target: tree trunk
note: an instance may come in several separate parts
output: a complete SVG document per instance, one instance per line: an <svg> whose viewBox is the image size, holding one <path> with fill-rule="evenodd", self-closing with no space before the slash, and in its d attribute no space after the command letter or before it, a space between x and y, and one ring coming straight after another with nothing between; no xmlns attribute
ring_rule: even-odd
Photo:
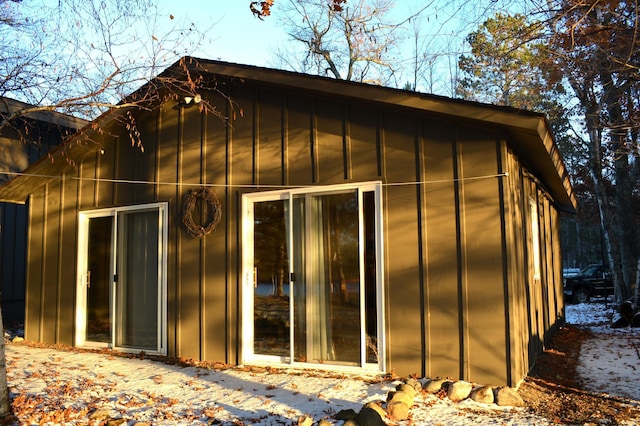
<svg viewBox="0 0 640 426"><path fill-rule="evenodd" d="M634 292L634 302L637 306L639 304L640 282L640 256L637 261L636 274L636 278Z"/></svg>
<svg viewBox="0 0 640 426"><path fill-rule="evenodd" d="M614 303L619 304L625 299L626 292L621 272L619 266L617 268L619 255L616 244L612 244L612 229L607 199L602 182L602 177L598 170L591 168L590 173L594 182L594 186L599 213L600 223L604 241L607 263L612 276L614 287Z"/></svg>
<svg viewBox="0 0 640 426"><path fill-rule="evenodd" d="M7 383L6 368L5 345L4 340L4 336L0 336L0 405L0 418L10 414L10 409L9 392ZM2 313L0 308L0 330L4 335L4 329L2 321Z"/></svg>
<svg viewBox="0 0 640 426"><path fill-rule="evenodd" d="M592 94L595 91L573 78L569 78L570 83L585 112L585 125L589 139L589 173L593 181L595 196L598 208L600 225L605 246L606 260L611 272L614 286L614 302L619 303L623 300L626 290L620 267L620 256L617 245L613 243L612 239L614 235L612 228L613 219L608 204L608 199L603 181L602 170L602 133L599 123L599 104Z"/></svg>
<svg viewBox="0 0 640 426"><path fill-rule="evenodd" d="M631 285L634 281L635 265L634 213L632 207L632 193L633 187L628 156L630 151L626 146L628 133L625 126L621 104L621 95L620 90L616 85L608 68L608 62L603 60L601 64L600 75L603 88L603 102L607 110L608 115L612 150L614 154L615 197L616 211L616 226L620 256L620 273L623 281L620 287L622 301L631 296Z"/></svg>
<svg viewBox="0 0 640 426"><path fill-rule="evenodd" d="M284 241L281 241L278 247L278 250L276 262L276 296L284 296L284 281L289 277L285 277L285 263L287 259L286 244Z"/></svg>

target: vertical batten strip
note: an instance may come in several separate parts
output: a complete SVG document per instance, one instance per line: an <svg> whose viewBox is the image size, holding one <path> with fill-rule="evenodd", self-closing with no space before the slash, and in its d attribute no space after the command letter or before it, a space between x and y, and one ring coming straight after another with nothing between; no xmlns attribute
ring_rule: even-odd
<svg viewBox="0 0 640 426"><path fill-rule="evenodd" d="M204 360L207 359L206 346L207 333L206 320L207 315L206 302L206 287L207 281L206 260L207 250L206 239L202 238L199 247L199 261L200 265L199 282L199 318L200 340L199 345L200 351L200 359ZM200 185L207 185L207 166L206 162L207 154L207 122L205 113L200 112ZM206 219L207 215L205 206L203 204L201 217Z"/></svg>
<svg viewBox="0 0 640 426"><path fill-rule="evenodd" d="M233 213L232 202L237 196L237 192L232 186L234 182L233 177L233 126L227 124L225 127L225 172L226 197L225 200L225 213L227 217L225 231L225 275L226 279L225 288L225 310L231 314L225 316L225 325L224 329L225 335L225 362L230 363L234 362L234 355L240 352L239 346L241 341L239 338L241 324L237 317L234 319L231 313L239 310L239 305L233 303L233 286L237 284L230 275L232 270L236 267L232 261L231 250L236 237L238 239L242 237L237 232L234 237L233 222L231 219ZM232 106L229 102L225 102L225 114L231 122L233 115Z"/></svg>
<svg viewBox="0 0 640 426"><path fill-rule="evenodd" d="M346 180L351 180L353 175L351 157L351 138L350 113L349 106L343 103L342 118L342 128L343 150L343 167L344 173L343 178Z"/></svg>
<svg viewBox="0 0 640 426"><path fill-rule="evenodd" d="M281 159L280 157L281 165L281 184L287 186L289 183L288 151L288 136L289 134L288 129L289 125L288 104L288 94L285 94L282 99L281 110Z"/></svg>
<svg viewBox="0 0 640 426"><path fill-rule="evenodd" d="M58 223L59 221L57 240L58 253L57 260L57 283L63 283L62 277L63 263L63 256L62 258L63 248L64 220L64 205L66 176L62 175L60 182L60 189L59 187L60 194L58 204ZM56 323L54 324L55 342L60 344L60 337L61 333L60 328L61 322L61 314L62 310L61 301L62 285L56 285L55 291L56 293Z"/></svg>
<svg viewBox="0 0 640 426"><path fill-rule="evenodd" d="M463 379L467 378L469 374L469 364L467 355L468 345L468 330L466 314L467 312L465 287L466 283L465 229L464 218L464 188L460 180L463 176L462 165L462 151L459 133L456 137L456 141L452 144L454 165L454 181L456 221L457 275L458 324L459 342L459 377Z"/></svg>
<svg viewBox="0 0 640 426"><path fill-rule="evenodd" d="M506 215L508 210L507 200L505 190L505 179L509 178L498 177L498 196L500 215L501 245L502 257L503 302L505 307L505 356L506 362L505 364L507 383L512 384L514 360L512 358L512 349L513 343L511 335L512 323L511 312L510 308L512 305L511 300L512 298L509 286L509 273L508 264L512 255L509 253L508 246ZM496 147L497 171L498 175L504 175L506 168L502 152L506 147L501 140L496 140Z"/></svg>
<svg viewBox="0 0 640 426"><path fill-rule="evenodd" d="M416 203L418 210L416 217L418 222L417 228L418 232L418 236L417 240L418 246L418 280L420 299L420 351L421 377L426 377L429 363L428 358L429 354L428 347L427 321L429 304L428 301L426 283L426 270L428 263L426 246L426 208L425 199L426 197L424 183L416 185ZM422 121L417 117L415 125L415 152L416 182L422 182L426 181L425 174L424 143L422 135L424 133Z"/></svg>
<svg viewBox="0 0 640 426"><path fill-rule="evenodd" d="M309 120L310 120L310 152L311 174L311 179L312 183L319 183L318 168L318 155L317 140L318 136L317 129L317 102L314 98L310 101L311 105L311 108Z"/></svg>
<svg viewBox="0 0 640 426"><path fill-rule="evenodd" d="M176 257L176 273L175 273L176 287L176 356L180 356L183 352L182 341L183 330L182 303L181 303L183 291L182 290L183 283L182 276L182 242L181 221L175 219ZM176 219L179 216L181 207L181 197L183 186L183 157L184 145L182 128L183 126L183 118L184 110L179 108L177 114L178 118L177 123L177 133L175 136L177 140L176 170L177 182L175 189L176 211Z"/></svg>

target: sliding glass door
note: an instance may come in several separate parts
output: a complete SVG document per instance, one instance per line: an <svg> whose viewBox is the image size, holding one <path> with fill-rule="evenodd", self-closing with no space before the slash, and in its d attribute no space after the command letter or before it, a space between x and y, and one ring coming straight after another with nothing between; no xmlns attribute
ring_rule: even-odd
<svg viewBox="0 0 640 426"><path fill-rule="evenodd" d="M76 344L80 346L103 346L135 351L143 350L154 353L166 353L165 314L165 284L166 208L164 204L149 205L80 213L78 270L80 274L78 283L76 320L77 324Z"/></svg>
<svg viewBox="0 0 640 426"><path fill-rule="evenodd" d="M378 184L338 186L315 191L303 190L251 194L244 197L245 214L243 220L246 246L243 251L243 262L246 279L243 295L243 354L245 362L260 361L290 364L299 363L378 369L384 368L380 356L383 340L380 332L382 328L381 243L380 196Z"/></svg>

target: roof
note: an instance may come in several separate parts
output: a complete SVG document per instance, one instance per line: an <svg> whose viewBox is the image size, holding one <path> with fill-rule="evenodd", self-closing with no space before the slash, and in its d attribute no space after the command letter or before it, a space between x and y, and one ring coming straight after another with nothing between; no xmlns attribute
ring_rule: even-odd
<svg viewBox="0 0 640 426"><path fill-rule="evenodd" d="M83 119L65 114L55 111L43 109L38 109L33 105L13 99L5 97L0 97L0 114L8 114L10 115L22 111L30 111L20 116L22 117L51 124L78 130L87 125L88 121Z"/></svg>
<svg viewBox="0 0 640 426"><path fill-rule="evenodd" d="M178 75L186 75L187 71L254 81L259 83L299 89L311 93L360 99L387 105L399 106L429 113L459 118L493 125L503 129L511 136L513 148L525 158L528 165L543 184L561 210L575 212L576 200L567 171L544 114L446 97L329 78L293 72L205 59L186 57L174 64L149 83L129 96L134 97L147 90L160 86L163 78ZM70 167L65 157L79 161L99 148L77 142L80 136L74 135L53 152L54 161L38 162L27 169L28 174L53 176L61 174ZM20 176L0 187L0 201L24 203L35 185L43 185L42 177ZM124 112L123 108L114 108L96 119L98 125Z"/></svg>

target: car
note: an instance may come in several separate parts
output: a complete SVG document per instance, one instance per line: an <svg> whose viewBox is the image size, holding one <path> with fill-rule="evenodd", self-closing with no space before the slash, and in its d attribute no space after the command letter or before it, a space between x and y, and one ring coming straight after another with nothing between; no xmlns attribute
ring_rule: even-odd
<svg viewBox="0 0 640 426"><path fill-rule="evenodd" d="M607 267L602 264L592 264L581 270L579 274L564 279L564 294L566 299L575 303L587 303L593 297L607 297L613 295L614 291L613 281L610 273Z"/></svg>
<svg viewBox="0 0 640 426"><path fill-rule="evenodd" d="M562 272L563 278L573 277L579 275L581 271L581 269L579 268L564 268Z"/></svg>

